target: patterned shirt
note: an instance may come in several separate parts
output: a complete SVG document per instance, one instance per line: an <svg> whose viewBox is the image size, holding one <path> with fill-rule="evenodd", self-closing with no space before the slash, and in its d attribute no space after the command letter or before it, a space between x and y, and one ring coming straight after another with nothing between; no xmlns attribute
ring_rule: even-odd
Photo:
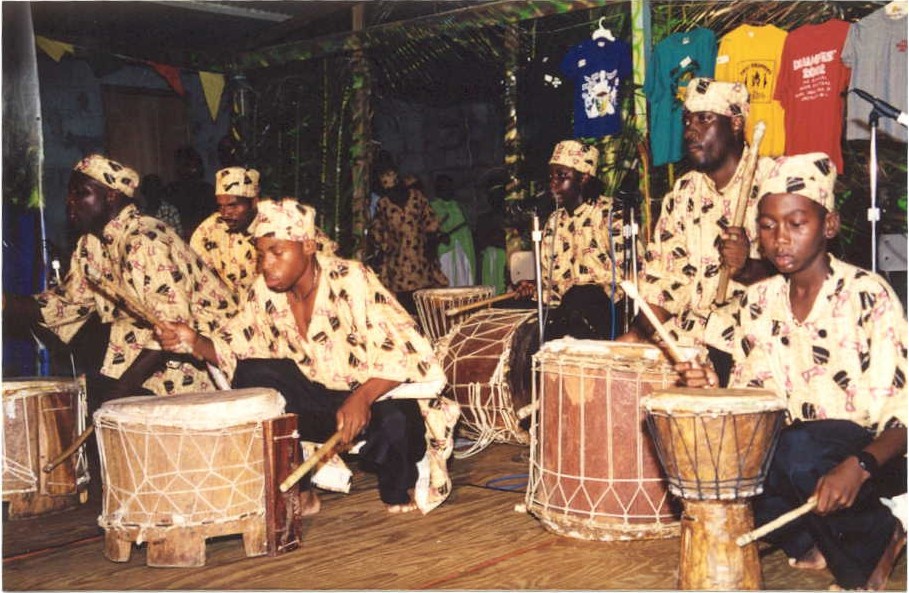
<svg viewBox="0 0 909 593"><path fill-rule="evenodd" d="M217 211L204 220L192 235L190 245L208 266L219 274L223 281L241 295L245 295L255 279L257 272L257 255L254 240L247 231L230 232L227 225L221 219ZM315 239L319 253L334 254L338 245L316 226Z"/></svg>
<svg viewBox="0 0 909 593"><path fill-rule="evenodd" d="M238 360L250 358L291 359L308 379L335 390L353 390L373 377L403 382L387 396L417 398L426 424L430 481L429 508L441 503L450 491L446 462L453 448L453 429L459 415L459 404L438 396L445 384L445 375L428 341L420 333L414 321L380 282L374 273L362 263L326 255L316 255L322 270L306 337L300 334L286 294L271 291L261 276L253 283L242 311L212 337L221 367L230 377L234 373Z"/></svg>
<svg viewBox="0 0 909 593"><path fill-rule="evenodd" d="M719 283L719 274L722 267L719 248L721 234L733 219L735 206L738 200L749 149L746 147L733 177L720 191L708 176L694 170L682 176L664 199L652 239L647 248L638 290L646 301L661 306L674 316L667 326L682 345L689 346L702 345L707 318L715 308L713 303ZM744 225L750 244L752 258L759 258L756 225L757 200L749 194ZM772 165L773 160L763 156L758 162L752 186L756 186ZM729 295L734 296L743 290L743 285L730 279Z"/></svg>
<svg viewBox="0 0 909 593"><path fill-rule="evenodd" d="M558 305L567 291L574 285L599 284L611 296L614 285L616 302L625 294L618 285L622 281L626 254L623 236L624 219L621 211L613 210L613 199L602 196L592 203L582 203L570 215L565 208L559 208L551 214L545 225L541 247L543 296L547 304Z"/></svg>
<svg viewBox="0 0 909 593"><path fill-rule="evenodd" d="M150 325L134 316L136 312L96 290L87 280L101 275L161 320L185 322L206 337L237 311L237 299L212 271L208 269L171 227L154 218L142 215L134 205L128 205L104 227L101 240L90 234L83 235L78 242L71 261L70 271L61 285L37 296L44 323L65 342L69 341L93 312L98 312L102 322L111 322L110 340L101 370L104 375L117 379L136 359L142 350L161 350ZM144 387L159 395L215 389L203 364L172 362L145 381Z"/></svg>
<svg viewBox="0 0 909 593"><path fill-rule="evenodd" d="M789 414L792 419L847 419L877 432L889 427L907 425L907 321L899 300L890 286L878 275L845 263L829 255L832 271L824 282L806 319L801 323L792 314L789 299L790 284L784 276L778 275L750 286L741 299L741 306L731 316L734 324L724 332L736 362L730 386L768 388L787 398Z"/></svg>
<svg viewBox="0 0 909 593"><path fill-rule="evenodd" d="M427 258L426 234L440 230L439 221L422 191L410 188L407 201L402 208L386 196L382 196L377 203L376 213L371 230L373 239L384 253L383 261L379 267L379 276L386 287L393 292L410 291L424 288L448 286L448 280L442 271L437 257Z"/></svg>

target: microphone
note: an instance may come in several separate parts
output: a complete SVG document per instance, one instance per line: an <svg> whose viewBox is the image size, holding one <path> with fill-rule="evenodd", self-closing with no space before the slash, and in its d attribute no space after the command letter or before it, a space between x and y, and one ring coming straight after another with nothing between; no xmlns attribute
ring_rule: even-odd
<svg viewBox="0 0 909 593"><path fill-rule="evenodd" d="M861 89L854 88L850 90L863 99L871 103L878 113L884 116L895 120L904 127L909 127L909 114L901 111L892 105L880 99Z"/></svg>

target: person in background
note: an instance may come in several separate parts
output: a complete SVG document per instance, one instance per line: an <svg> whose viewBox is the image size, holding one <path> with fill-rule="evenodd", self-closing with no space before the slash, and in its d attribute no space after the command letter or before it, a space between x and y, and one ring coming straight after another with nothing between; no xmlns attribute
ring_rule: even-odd
<svg viewBox="0 0 909 593"><path fill-rule="evenodd" d="M79 235L68 273L60 285L33 297L4 295L4 320L11 323L42 324L67 343L95 311L103 323L111 323L109 343L101 367L87 374L92 409L107 399L142 394L166 395L215 389L207 367L184 353L163 352L150 325L159 319L186 323L203 335L209 335L237 312L238 300L213 271L208 268L168 224L140 213L133 200L139 176L133 169L95 153L77 162L70 176L66 204L69 223ZM147 312L157 319L147 319Z"/></svg>
<svg viewBox="0 0 909 593"><path fill-rule="evenodd" d="M623 304L624 293L618 284L622 281L626 255L622 234L624 213L614 208L613 198L600 195L602 186L596 176L599 154L597 149L575 140L566 140L557 144L549 161L550 168L549 189L556 202L556 209L548 218L542 230L541 261L543 300L548 309L545 330L546 340L569 336L581 339L614 339ZM525 279L516 287L519 297L528 298L535 295L535 283Z"/></svg>
<svg viewBox="0 0 909 593"><path fill-rule="evenodd" d="M167 199L179 209L184 232L182 236L187 240L191 237L196 228L203 220L217 209L217 204L214 197L214 187L204 180L204 169L201 157L195 149L189 146L184 146L177 149L175 153L175 164L178 178L167 186Z"/></svg>
<svg viewBox="0 0 909 593"><path fill-rule="evenodd" d="M168 224L181 236L183 235L182 225L178 209L172 204L163 198L166 193L165 187L160 177L155 174L144 175L141 182L140 190L144 199L144 205L143 212Z"/></svg>
<svg viewBox="0 0 909 593"><path fill-rule="evenodd" d="M489 210L478 217L476 233L476 248L479 253L480 285L494 286L496 295L503 294L506 288L506 264L504 206L505 195L503 182L492 178L487 184L486 195Z"/></svg>
<svg viewBox="0 0 909 593"><path fill-rule="evenodd" d="M444 287L448 286L448 280L442 271L437 257L427 257L427 236L439 230L439 221L429 204L427 197L418 186L407 187L393 163L385 162L377 173L380 197L377 203L376 214L371 224L369 236L373 244L380 254L378 273L383 284L396 295L397 299L411 315L417 316L413 293L417 289Z"/></svg>
<svg viewBox="0 0 909 593"><path fill-rule="evenodd" d="M781 431L761 494L752 501L756 525L762 525L816 497L816 509L765 537L785 551L793 568L831 570L839 587L850 589L882 589L906 536L902 526L879 498L905 494L907 435L907 320L893 289L879 275L843 262L827 252L827 242L836 236L841 222L834 202L835 166L824 152L778 157L760 187L757 219L760 250L780 273L746 288L730 317L731 325L723 331L735 361L730 386L768 389L777 393L787 404L789 423ZM683 363L676 366L689 386L702 387L718 380L714 372Z"/></svg>
<svg viewBox="0 0 909 593"><path fill-rule="evenodd" d="M684 139L691 170L677 180L672 189L664 198L650 243L646 249L638 286L639 292L680 345L687 347L707 347L710 359L719 374L722 387L727 384L731 360L729 354L715 346L723 340L708 338L707 320L717 309L714 303L722 267L727 265L730 269L729 296L740 293L746 285L770 275L770 267L761 260L756 241L756 200L750 194L746 206L744 227L732 227L731 224L746 174L747 155L753 149L746 145L744 137L745 122L749 112L749 99L745 85L696 77L687 86L684 107ZM620 341L648 342L654 335L654 329L643 315L639 314L628 333L620 337ZM764 157L757 161L754 182L758 183L771 164L771 159Z"/></svg>
<svg viewBox="0 0 909 593"><path fill-rule="evenodd" d="M318 252L315 241L315 210L290 198L279 201L261 201L252 231L262 268L239 315L207 339L184 323L165 323L157 329L163 348L173 351L189 351L201 359L220 365L232 379L232 387L272 387L283 394L289 412L298 414L300 437L308 441L324 442L337 430L343 447L365 437L366 443L359 454L378 474L379 493L389 512L400 513L419 508L425 512L443 501L451 489L445 463L453 448L452 433L460 411L456 403L438 396L445 384L444 374L429 343L419 332L415 323L367 265ZM304 512L318 512L318 499L305 480ZM420 460L427 459L429 481L417 488Z"/></svg>
<svg viewBox="0 0 909 593"><path fill-rule="evenodd" d="M448 175L437 175L434 187L435 198L429 202L440 222L440 229L437 234L431 237L428 243L437 245L437 254L442 270L452 287L463 286L471 286L475 284L475 277L474 273L475 257L472 232L460 206L454 195L454 180Z"/></svg>

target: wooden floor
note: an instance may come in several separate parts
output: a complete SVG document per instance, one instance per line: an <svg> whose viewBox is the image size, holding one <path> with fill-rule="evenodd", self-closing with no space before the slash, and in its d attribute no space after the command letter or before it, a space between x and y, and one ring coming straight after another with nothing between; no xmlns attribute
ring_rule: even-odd
<svg viewBox="0 0 909 593"><path fill-rule="evenodd" d="M379 500L373 476L356 470L351 495L325 493L321 513L306 520L304 547L276 558L246 558L240 536L216 538L207 544L207 565L201 568L150 568L145 565L145 546L136 547L129 562L119 564L108 561L102 556L103 535L96 521L100 508L97 483L88 502L79 509L33 519L3 522L2 590L138 590L142 589L243 590L256 589L326 590L501 589L673 590L677 587L679 538L628 542L593 542L577 540L549 532L532 516L514 509L523 502L523 492L495 488L516 484L527 471L527 447L496 444L472 458L453 461L454 490L448 502L429 514L389 515ZM782 552L762 549L762 567L766 590L825 590L833 581L828 571L808 572L790 569ZM907 590L906 559L903 553L889 582L888 590Z"/></svg>

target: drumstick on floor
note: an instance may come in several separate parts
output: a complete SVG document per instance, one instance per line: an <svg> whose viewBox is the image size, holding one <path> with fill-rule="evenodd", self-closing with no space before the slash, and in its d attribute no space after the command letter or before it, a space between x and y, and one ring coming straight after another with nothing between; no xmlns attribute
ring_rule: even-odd
<svg viewBox="0 0 909 593"><path fill-rule="evenodd" d="M282 493L286 493L293 486L324 457L333 451L341 436L341 431L336 432L322 445L305 461L299 466L280 484L279 488Z"/></svg>
<svg viewBox="0 0 909 593"><path fill-rule="evenodd" d="M741 547L746 545L789 523L813 510L817 505L817 500L815 496L812 496L802 505L782 515L760 527L741 536L736 539L736 544Z"/></svg>
<svg viewBox="0 0 909 593"><path fill-rule="evenodd" d="M633 298L638 304L641 310L645 315L660 337L666 344L676 362L690 362L697 364L694 360L690 360L680 348L645 300L641 296L632 282L626 280L621 282L620 284L626 294Z"/></svg>

